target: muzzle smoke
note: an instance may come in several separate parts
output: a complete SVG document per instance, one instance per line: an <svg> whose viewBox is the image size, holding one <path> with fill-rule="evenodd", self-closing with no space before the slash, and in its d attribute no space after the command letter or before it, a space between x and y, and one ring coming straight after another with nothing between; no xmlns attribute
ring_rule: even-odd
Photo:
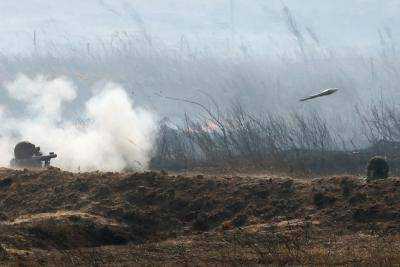
<svg viewBox="0 0 400 267"><path fill-rule="evenodd" d="M21 74L14 81L5 83L2 90L13 100L23 107L21 113L11 112L11 108L6 105L1 106L0 111L0 162L1 166L7 166L13 154L13 148L18 141L27 140L41 147L42 152L55 152L60 156L51 164L71 171L90 171L94 170L109 171L118 171L126 167L141 169L147 168L157 128L154 114L143 108L134 107L125 90L119 84L109 83L99 90L95 91L88 101L86 101L78 118L69 118L64 114L67 106L79 97L79 92L72 82L65 78L48 79L44 76L38 76L33 79Z"/></svg>

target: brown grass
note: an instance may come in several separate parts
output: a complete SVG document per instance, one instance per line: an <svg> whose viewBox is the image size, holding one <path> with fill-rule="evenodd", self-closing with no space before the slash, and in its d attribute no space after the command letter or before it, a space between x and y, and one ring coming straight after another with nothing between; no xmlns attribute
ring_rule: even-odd
<svg viewBox="0 0 400 267"><path fill-rule="evenodd" d="M0 189L0 262L10 264L47 265L92 265L107 264L130 265L134 264L165 265L185 264L196 265L224 264L233 265L266 264L289 265L348 265L352 264L389 265L400 262L400 236L398 222L400 215L400 180L393 178L386 180L370 182L354 176L343 176L306 180L257 175L239 176L228 175L215 177L208 175L183 176L152 172L144 173L87 173L75 174L53 169L38 171L16 171L4 169L0 171L0 181L8 180Z"/></svg>

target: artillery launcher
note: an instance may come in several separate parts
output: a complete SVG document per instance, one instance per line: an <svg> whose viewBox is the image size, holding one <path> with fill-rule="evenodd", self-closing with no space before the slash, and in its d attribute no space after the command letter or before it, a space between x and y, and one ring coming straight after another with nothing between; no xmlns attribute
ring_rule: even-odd
<svg viewBox="0 0 400 267"><path fill-rule="evenodd" d="M51 159L56 158L58 155L51 151L48 155L43 155L40 151L40 147L36 147L36 146L28 142L20 142L15 146L14 151L14 157L10 163L10 167L15 168L41 168L50 166Z"/></svg>

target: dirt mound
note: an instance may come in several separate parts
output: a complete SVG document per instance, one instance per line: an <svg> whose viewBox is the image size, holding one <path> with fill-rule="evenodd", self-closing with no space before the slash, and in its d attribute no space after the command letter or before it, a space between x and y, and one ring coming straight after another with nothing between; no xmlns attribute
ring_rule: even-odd
<svg viewBox="0 0 400 267"><path fill-rule="evenodd" d="M105 173L97 172L76 174L53 168L48 170L32 171L0 170L0 244L12 255L18 255L15 251L28 250L53 251L115 246L122 250L127 246L145 246L189 238L193 240L209 233L216 237L221 233L243 229L250 234L259 232L263 229L281 228L286 225L303 229L309 225L318 230L341 236L367 231L385 231L395 234L400 230L398 223L400 216L400 180L396 179L369 182L354 176L325 178L309 180L301 180L266 177L216 177L199 175L190 177L168 175L164 173L151 172L143 173ZM220 236L221 240L227 237Z"/></svg>
<svg viewBox="0 0 400 267"><path fill-rule="evenodd" d="M3 242L4 245L22 249L32 248L53 249L63 249L79 247L95 247L105 245L120 245L125 244L129 241L135 241L134 237L130 236L126 226L113 222L97 216L79 212L58 212L54 213L36 214L32 216L22 216L12 221L4 221L0 223L0 228L2 231L1 237L9 242ZM9 237L23 237L12 239Z"/></svg>

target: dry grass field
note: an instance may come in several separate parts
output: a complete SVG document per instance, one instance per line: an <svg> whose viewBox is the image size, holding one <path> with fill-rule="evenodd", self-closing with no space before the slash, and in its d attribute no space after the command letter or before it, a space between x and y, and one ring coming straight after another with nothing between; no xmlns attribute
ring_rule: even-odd
<svg viewBox="0 0 400 267"><path fill-rule="evenodd" d="M356 264L387 265L400 263L400 179L396 178L371 182L355 176L343 176L316 178L283 178L271 175L230 175L194 174L180 175L161 172L133 173L70 173L54 168L36 171L1 169L0 174L0 260L1 264L20 265L116 265L122 266L141 265L255 265L262 264L285 265L352 265Z"/></svg>

